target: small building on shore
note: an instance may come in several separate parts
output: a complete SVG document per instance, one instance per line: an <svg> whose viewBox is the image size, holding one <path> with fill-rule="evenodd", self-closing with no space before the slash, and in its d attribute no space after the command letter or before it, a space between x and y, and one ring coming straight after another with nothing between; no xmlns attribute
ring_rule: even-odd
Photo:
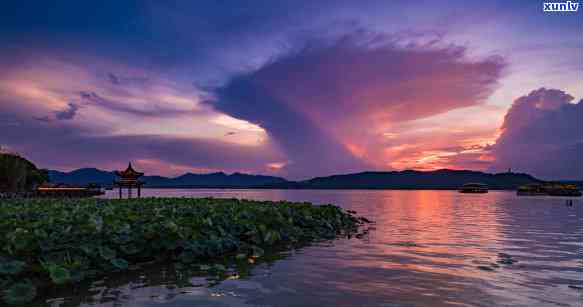
<svg viewBox="0 0 583 307"><path fill-rule="evenodd" d="M116 176L119 178L113 182L114 187L119 187L119 198L122 199L123 197L123 189L126 188L127 190L127 198L132 198L132 189L136 188L137 192L137 197L140 198L141 196L141 188L144 182L138 179L144 175L144 173L136 171L132 166L131 161L126 169L127 170L119 171L115 171Z"/></svg>

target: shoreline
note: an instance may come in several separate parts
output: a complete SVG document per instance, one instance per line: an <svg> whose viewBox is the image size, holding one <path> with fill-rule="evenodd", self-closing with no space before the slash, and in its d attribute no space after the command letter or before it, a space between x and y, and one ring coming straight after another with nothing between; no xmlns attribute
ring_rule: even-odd
<svg viewBox="0 0 583 307"><path fill-rule="evenodd" d="M235 190L414 190L426 190L449 191L458 191L459 187L454 188L450 187L439 188L433 187L420 187L410 188L406 187L400 188L385 188L381 187L377 188L373 187L333 187L329 188L321 187L316 188L308 187L264 187L260 186L256 187L218 186L175 186L171 187L163 186L145 186L141 189L177 189L186 190L191 189L196 190L205 189L228 190L228 189ZM516 188L490 188L489 191L516 191Z"/></svg>

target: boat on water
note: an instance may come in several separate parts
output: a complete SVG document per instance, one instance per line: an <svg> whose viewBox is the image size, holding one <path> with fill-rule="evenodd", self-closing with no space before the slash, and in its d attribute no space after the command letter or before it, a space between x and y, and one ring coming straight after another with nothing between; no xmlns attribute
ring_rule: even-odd
<svg viewBox="0 0 583 307"><path fill-rule="evenodd" d="M548 195L547 188L546 190L542 184L528 184L526 185L520 186L517 190L517 195L522 196L537 196Z"/></svg>
<svg viewBox="0 0 583 307"><path fill-rule="evenodd" d="M488 193L488 187L486 184L478 183L467 183L460 187L458 191L461 193Z"/></svg>
<svg viewBox="0 0 583 307"><path fill-rule="evenodd" d="M562 184L547 183L543 184L530 184L522 186L517 189L517 195L522 196L562 196L579 197L583 195L576 185L566 184Z"/></svg>

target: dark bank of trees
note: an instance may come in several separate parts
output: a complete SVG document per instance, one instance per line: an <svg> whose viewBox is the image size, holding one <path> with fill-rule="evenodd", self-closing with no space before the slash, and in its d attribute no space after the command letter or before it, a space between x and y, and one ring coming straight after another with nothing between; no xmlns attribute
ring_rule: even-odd
<svg viewBox="0 0 583 307"><path fill-rule="evenodd" d="M39 169L31 162L24 158L14 154L6 153L0 153L0 192L10 192L12 193L30 191L39 185L48 180L48 171L43 169Z"/></svg>

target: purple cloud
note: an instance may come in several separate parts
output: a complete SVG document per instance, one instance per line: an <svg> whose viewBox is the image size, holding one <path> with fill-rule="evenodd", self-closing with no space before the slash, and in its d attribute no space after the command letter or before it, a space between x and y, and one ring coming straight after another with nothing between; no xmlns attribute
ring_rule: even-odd
<svg viewBox="0 0 583 307"><path fill-rule="evenodd" d="M510 168L515 170L529 172L546 179L583 179L583 164L581 160L583 153L583 120L583 100L576 104L572 103L574 97L560 90L541 88L515 100L505 117L502 127L502 133L491 150L496 160L492 168L499 170Z"/></svg>
<svg viewBox="0 0 583 307"><path fill-rule="evenodd" d="M78 104L70 102L65 110L55 112L55 118L58 120L70 120L74 118L76 114L80 107Z"/></svg>
<svg viewBox="0 0 583 307"><path fill-rule="evenodd" d="M240 171L266 173L270 171L266 164L270 162L282 161L282 155L270 144L265 144L261 146L247 146L210 139L184 138L168 136L150 135L92 135L92 132L67 121L44 122L22 119L20 125L3 127L2 136L2 145L7 144L17 152L23 153L41 167L48 167L60 169L73 169L81 167L99 167L105 169L120 167L129 160L137 160L156 161L159 165L145 170L151 174L167 174L169 167L180 167L186 170L218 170L230 172ZM31 142L32 137L37 141Z"/></svg>
<svg viewBox="0 0 583 307"><path fill-rule="evenodd" d="M176 117L187 116L198 113L202 113L203 111L195 110L193 104L192 110L187 111L173 108L160 106L157 104L153 104L153 106L148 109L141 107L134 107L121 102L105 98L95 92L85 91L80 91L79 96L82 103L95 106L101 108L107 109L111 111L125 113L131 115L145 117Z"/></svg>
<svg viewBox="0 0 583 307"><path fill-rule="evenodd" d="M466 58L465 49L457 46L441 46L439 40L424 44L403 44L400 40L389 37L372 35L359 31L334 40L315 40L280 57L275 59L253 72L238 76L216 91L216 99L210 102L217 110L261 126L288 156L289 163L285 170L293 177L300 177L338 173L375 168L387 169L387 162L384 153L387 139L383 135L392 124L425 118L459 108L480 104L494 89L505 65L501 58L495 57L471 61Z"/></svg>

